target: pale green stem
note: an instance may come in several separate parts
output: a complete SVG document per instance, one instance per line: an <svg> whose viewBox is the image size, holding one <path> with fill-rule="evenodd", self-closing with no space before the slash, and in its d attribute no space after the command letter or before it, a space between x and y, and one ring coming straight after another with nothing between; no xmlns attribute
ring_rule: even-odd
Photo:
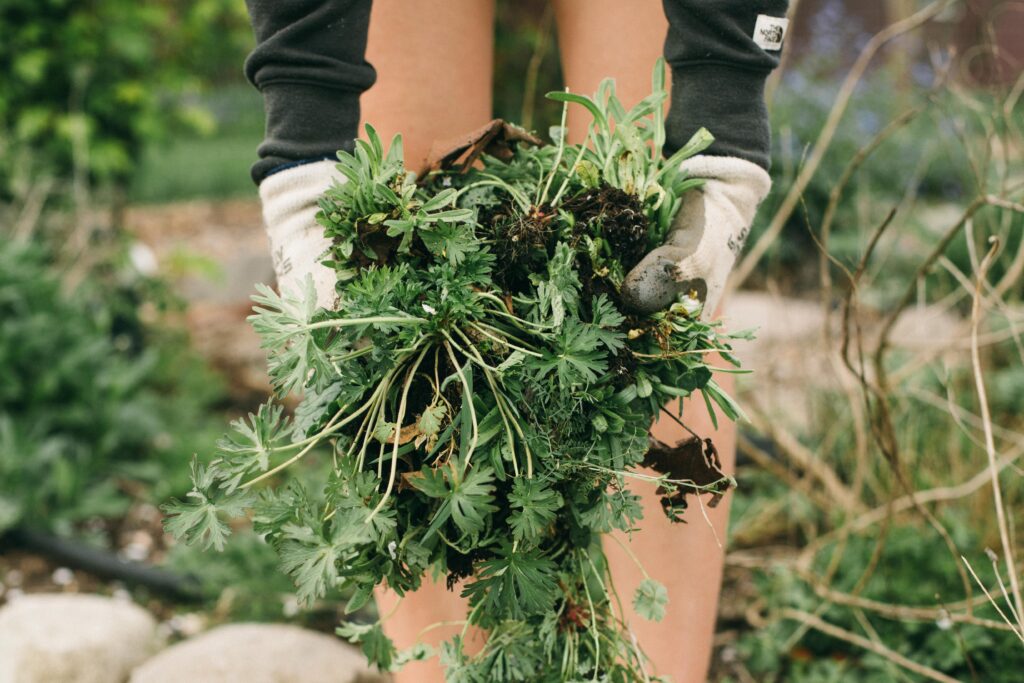
<svg viewBox="0 0 1024 683"><path fill-rule="evenodd" d="M567 134L566 126L568 106L569 102L564 102L562 111L560 127L562 134L560 137L555 160L542 191L538 197L535 203L538 207L542 205L546 198L552 182L560 164L566 144ZM568 92L568 87L565 91Z"/></svg>
<svg viewBox="0 0 1024 683"><path fill-rule="evenodd" d="M347 417L331 429L333 421L341 415L342 411L340 409L328 424L328 426L317 435L307 440L308 444L299 452L293 457L262 474L242 484L240 488L245 489L278 473L300 460L319 443L328 434L344 426L356 418L368 407L364 404L363 408Z"/></svg>
<svg viewBox="0 0 1024 683"><path fill-rule="evenodd" d="M453 350L451 344L445 341L444 346L448 355L452 362L458 377L463 387L470 413L472 428L472 436L468 454L464 454L464 466L468 468L470 460L479 439L479 428L471 390L460 365L456 358Z"/></svg>
<svg viewBox="0 0 1024 683"><path fill-rule="evenodd" d="M513 410L502 393L498 388L492 376L486 366L484 367L485 377L490 385L500 412L505 420L506 414L511 415ZM526 457L527 469L527 478L533 478L533 466L532 453L526 440L525 435L516 419L511 419L511 423L523 444ZM479 359L480 356L478 351L474 345L470 343L470 346ZM455 328L457 332L465 338L461 331ZM518 468L516 465L516 473L518 477ZM510 439L510 446L514 443ZM515 460L513 456L513 462L515 466Z"/></svg>
<svg viewBox="0 0 1024 683"><path fill-rule="evenodd" d="M357 469L361 471L365 462L365 455L369 442L384 411L386 395L390 388L391 382L398 372L405 359L403 358L396 365L379 383L374 396L374 405L364 432L360 449L357 455ZM378 466L378 477L382 474L380 460Z"/></svg>
<svg viewBox="0 0 1024 683"><path fill-rule="evenodd" d="M624 551L630 559L634 562L641 572L645 579L649 580L651 578L643 565L633 551L615 534L605 534L614 540Z"/></svg>
<svg viewBox="0 0 1024 683"><path fill-rule="evenodd" d="M578 466L582 468L609 474L655 483L664 483L688 486L703 492L714 492L719 483L732 480L732 478L727 476L721 478L707 485L698 485L693 480L671 479L661 475L657 477L634 472L610 469L589 463L579 463Z"/></svg>
<svg viewBox="0 0 1024 683"><path fill-rule="evenodd" d="M398 410L394 431L392 437L393 445L389 478L386 489L380 501L366 519L368 524L384 506L389 499L394 486L397 470L398 453L400 446L400 433L406 410L408 396L414 377L429 349L429 346L425 346L408 372L403 388Z"/></svg>
<svg viewBox="0 0 1024 683"><path fill-rule="evenodd" d="M486 363L478 353L471 353L460 344L450 335L446 332L442 332L443 336L453 345L453 347L479 366L486 371L498 372L498 369ZM469 346L473 346L472 342L469 342Z"/></svg>
<svg viewBox="0 0 1024 683"><path fill-rule="evenodd" d="M600 655L600 636L597 629L596 616L596 610L589 588L588 582L584 580L583 583L585 594L590 608L591 624L591 632L593 633L595 646L595 657L594 672L592 680L596 681L599 669ZM582 565L577 557L577 559L582 574ZM603 587L605 583L598 577Z"/></svg>
<svg viewBox="0 0 1024 683"><path fill-rule="evenodd" d="M512 452L512 462L515 476L519 477L519 469L517 460L515 456L515 442L506 412L503 403L502 396L490 372L485 366L484 371L485 378L490 386L495 398L496 405L501 416L509 445ZM467 342L475 355L480 358L479 352L462 332L458 328L454 328L457 333Z"/></svg>
<svg viewBox="0 0 1024 683"><path fill-rule="evenodd" d="M428 321L420 318L408 316L376 316L378 317L360 318L336 319L327 320L302 326L289 334L294 334L311 330L374 324L424 324Z"/></svg>
<svg viewBox="0 0 1024 683"><path fill-rule="evenodd" d="M525 347L537 348L532 344L525 341L507 331L489 324L481 322L473 322L471 326L492 339L503 342L511 348L536 357L542 357L542 355ZM495 336L494 332L505 336L505 338ZM508 339L514 340L516 344L509 343ZM491 329L492 333L485 332Z"/></svg>
<svg viewBox="0 0 1024 683"><path fill-rule="evenodd" d="M570 180L574 174L576 168L582 159L587 149L586 145L590 138L589 131L587 138L580 146L579 152L575 160L568 170L567 174L555 196L551 202L552 206L557 206L559 200L566 189Z"/></svg>

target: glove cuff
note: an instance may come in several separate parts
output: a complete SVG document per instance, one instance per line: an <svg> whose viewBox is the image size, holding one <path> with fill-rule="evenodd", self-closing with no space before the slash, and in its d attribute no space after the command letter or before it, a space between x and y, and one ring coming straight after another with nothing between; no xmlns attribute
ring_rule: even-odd
<svg viewBox="0 0 1024 683"><path fill-rule="evenodd" d="M749 199L753 200L755 209L771 189L771 178L766 170L753 162L738 157L707 155L698 155L682 161L679 169L690 177L703 178L709 181L720 181L744 190L750 195Z"/></svg>
<svg viewBox="0 0 1024 683"><path fill-rule="evenodd" d="M334 303L336 276L332 270L320 264L321 257L331 244L323 235L323 229L316 221L319 198L334 180L345 180L335 172L335 162L319 161L282 170L267 177L259 187L264 219L280 291L301 294L303 281L308 273L312 275L319 304L326 307Z"/></svg>

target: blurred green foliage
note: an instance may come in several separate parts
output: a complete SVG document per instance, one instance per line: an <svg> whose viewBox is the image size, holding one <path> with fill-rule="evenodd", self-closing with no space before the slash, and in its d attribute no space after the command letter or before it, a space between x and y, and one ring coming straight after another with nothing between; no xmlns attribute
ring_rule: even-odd
<svg viewBox="0 0 1024 683"><path fill-rule="evenodd" d="M844 262L856 262L865 239L890 210L911 194L926 202L960 202L974 190L966 152L956 134L955 122L966 108L949 95L928 92L924 87L910 91L898 88L896 75L881 69L859 85L816 172L767 257L762 273L785 273L810 260L817 264L818 251L810 232L819 233L833 189L859 151L901 114L914 107L922 111L875 150L861 169L852 176L837 209L832 228L831 252ZM748 244L756 242L775 215L809 157L831 111L840 85L834 75L820 75L796 66L785 72L772 103L772 190L759 211ZM816 264L808 273L817 282ZM810 285L806 280L798 280L800 285Z"/></svg>
<svg viewBox="0 0 1024 683"><path fill-rule="evenodd" d="M135 500L157 502L189 490L181 473L192 453L216 435L220 423L207 413L222 394L220 382L193 353L180 332L143 319L147 309L153 315L168 302L160 283L140 274L132 265L122 244L109 247L111 256L103 259L70 291L54 273L53 257L41 245L29 246L7 240L0 243L0 355L4 381L0 383L0 532L21 523L69 534L82 520L120 517Z"/></svg>
<svg viewBox="0 0 1024 683"><path fill-rule="evenodd" d="M202 95L197 102L213 117L216 124L214 133L187 132L177 136L170 144L152 143L146 146L129 188L129 199L134 203L159 203L205 198L255 197L256 189L248 170L256 158L256 149L262 139L264 128L262 98L254 88L239 77L239 82L223 86Z"/></svg>
<svg viewBox="0 0 1024 683"><path fill-rule="evenodd" d="M214 122L192 97L206 82L238 70L250 37L243 2L236 0L7 0L0 5L0 96L0 201L9 201L38 177L68 178L75 172L85 179L101 183L123 184L148 142L164 140L176 129L209 130Z"/></svg>

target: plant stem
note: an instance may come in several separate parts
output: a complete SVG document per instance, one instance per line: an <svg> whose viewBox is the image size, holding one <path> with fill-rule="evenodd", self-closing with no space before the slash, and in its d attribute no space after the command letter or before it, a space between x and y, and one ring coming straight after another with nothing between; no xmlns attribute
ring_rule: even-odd
<svg viewBox="0 0 1024 683"><path fill-rule="evenodd" d="M555 159L542 191L535 202L536 207L542 206L545 201L549 190L559 166L564 152L568 132L566 126L568 106L568 102L564 102L562 111L560 127L561 133ZM569 92L568 87L565 92Z"/></svg>
<svg viewBox="0 0 1024 683"><path fill-rule="evenodd" d="M518 463L515 456L515 442L506 412L503 405L503 397L490 371L484 366L484 372L485 378L489 385L495 398L495 402L501 416L509 445L509 447L512 452L512 461L514 474L517 478L519 475ZM464 334L458 328L454 328L457 333L467 342L475 355L479 358L480 356L479 352L476 348Z"/></svg>
<svg viewBox="0 0 1024 683"><path fill-rule="evenodd" d="M407 373L398 409L394 431L392 438L393 444L390 472L387 487L380 501L367 518L365 523L369 523L384 506L390 497L396 476L398 455L400 443L400 433L406 410L408 396L414 376L428 351L430 346L425 346Z"/></svg>
<svg viewBox="0 0 1024 683"><path fill-rule="evenodd" d="M344 419L332 429L332 423L341 415L344 408L338 411L328 424L328 426L317 435L306 440L308 443L304 448L293 457L262 474L240 485L239 489L246 489L261 481L265 480L290 466L301 459L327 435L346 425L360 415L368 407L365 403L362 408Z"/></svg>
<svg viewBox="0 0 1024 683"><path fill-rule="evenodd" d="M411 324L419 325L424 324L428 321L420 318L409 316L377 316L365 318L350 318L334 319L322 321L305 325L289 334L295 334L300 332L319 329L343 327L363 325L382 324Z"/></svg>
<svg viewBox="0 0 1024 683"><path fill-rule="evenodd" d="M466 402L470 413L472 428L472 436L469 449L465 455L464 466L468 469L470 459L474 451L479 438L479 427L473 401L472 391L463 373L462 368L456 358L451 345L448 341L444 341L444 346L448 355L452 362L456 373L463 387Z"/></svg>
<svg viewBox="0 0 1024 683"><path fill-rule="evenodd" d="M567 188L568 184L574 173L577 166L582 159L587 149L585 140L585 142L579 146L579 151L575 160L568 170L565 178L564 179L551 203L552 206L557 206L562 195ZM589 133L587 139L589 141Z"/></svg>

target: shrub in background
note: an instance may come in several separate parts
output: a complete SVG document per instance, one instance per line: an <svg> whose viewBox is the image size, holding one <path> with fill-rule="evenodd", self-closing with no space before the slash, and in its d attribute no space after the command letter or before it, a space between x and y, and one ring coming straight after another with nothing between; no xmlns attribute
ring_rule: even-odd
<svg viewBox="0 0 1024 683"><path fill-rule="evenodd" d="M72 291L63 291L43 248L2 241L0 247L0 363L4 379L0 384L0 532L22 523L70 534L75 524L89 518L116 518L137 498L157 502L189 488L181 470L198 442L210 439L212 423L206 413L220 394L219 383L191 351L179 332L146 323L139 313L162 303L157 284L134 271L120 248Z"/></svg>
<svg viewBox="0 0 1024 683"><path fill-rule="evenodd" d="M181 94L196 90L207 80L239 67L250 37L242 0L192 0L145 2L130 0L8 0L0 8L0 96L0 202L13 199L21 186L42 175L65 178L75 171L93 181L123 183L133 168L146 142L164 138L177 127L208 128L212 119Z"/></svg>

